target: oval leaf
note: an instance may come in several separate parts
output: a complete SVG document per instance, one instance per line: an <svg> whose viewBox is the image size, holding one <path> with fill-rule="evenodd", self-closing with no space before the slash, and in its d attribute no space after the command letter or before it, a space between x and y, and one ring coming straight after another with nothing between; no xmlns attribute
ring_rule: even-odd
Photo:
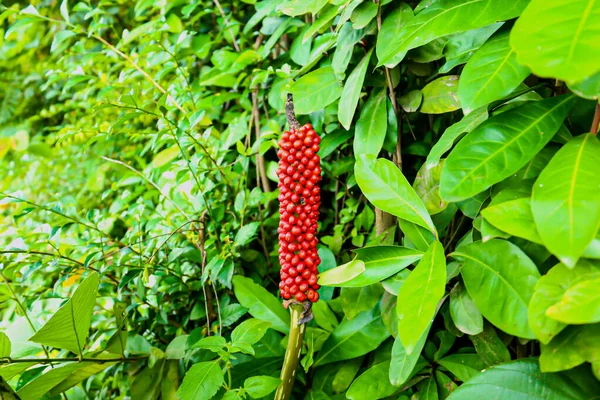
<svg viewBox="0 0 600 400"><path fill-rule="evenodd" d="M422 104L420 111L427 114L437 114L444 113L456 110L461 107L459 101L458 95L459 75L451 75L439 78L431 82L424 87L421 92L423 97Z"/></svg>
<svg viewBox="0 0 600 400"><path fill-rule="evenodd" d="M328 66L311 72L303 76L291 86L290 91L294 97L294 106L296 114L308 114L322 109L340 98L342 92L342 88L331 66Z"/></svg>
<svg viewBox="0 0 600 400"><path fill-rule="evenodd" d="M318 283L324 286L340 286L344 283L353 279L366 271L365 263L360 260L356 259L347 263L319 274Z"/></svg>
<svg viewBox="0 0 600 400"><path fill-rule="evenodd" d="M462 246L451 255L462 263L462 275L466 289L482 314L497 327L510 334L533 340L534 336L528 325L527 306L533 294L535 286L540 276L536 266L518 247L511 243L503 240L494 239L487 242L476 242Z"/></svg>
<svg viewBox="0 0 600 400"><path fill-rule="evenodd" d="M555 255L567 266L573 267L579 258L597 234L600 224L600 175L597 170L600 162L600 142L597 137L587 134L574 138L561 148L542 172L533 186L532 201L532 207L533 217L542 241L551 253Z"/></svg>
<svg viewBox="0 0 600 400"><path fill-rule="evenodd" d="M371 95L371 96L365 105L357 122L355 130L354 149L355 156L364 155L371 155L376 157L380 152L385 140L387 125L387 98L385 88L381 90Z"/></svg>
<svg viewBox="0 0 600 400"><path fill-rule="evenodd" d="M261 320L271 322L272 328L283 333L289 332L289 318L288 314L282 306L279 300L260 285L256 284L252 279L241 276L233 276L233 282L235 295L241 305L247 308L249 313L254 317Z"/></svg>
<svg viewBox="0 0 600 400"><path fill-rule="evenodd" d="M440 188L442 198L449 201L458 201L466 199L486 189L518 171L545 146L560 127L574 101L575 96L561 96L528 103L497 115L482 123L459 142L447 158L442 174Z"/></svg>
<svg viewBox="0 0 600 400"><path fill-rule="evenodd" d="M371 56L373 50L370 50L363 58L348 77L344 86L338 108L338 117L341 124L346 130L350 129L355 111L358 104L359 98Z"/></svg>
<svg viewBox="0 0 600 400"><path fill-rule="evenodd" d="M452 290L450 294L450 311L454 324L460 331L469 335L477 335L483 331L483 317L475 304L462 284L457 284Z"/></svg>

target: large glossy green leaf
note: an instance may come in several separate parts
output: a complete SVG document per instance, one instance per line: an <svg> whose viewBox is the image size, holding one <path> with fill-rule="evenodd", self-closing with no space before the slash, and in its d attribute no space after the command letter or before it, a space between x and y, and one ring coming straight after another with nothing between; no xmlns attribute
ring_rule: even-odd
<svg viewBox="0 0 600 400"><path fill-rule="evenodd" d="M75 369L72 373L51 389L48 394L52 396L57 396L69 389L81 383L86 379L101 372L106 369L115 365L115 362L98 363L90 362L79 363L80 368Z"/></svg>
<svg viewBox="0 0 600 400"><path fill-rule="evenodd" d="M600 52L600 32L597 28L597 22L600 17L600 4L594 0L563 0L549 4L544 0L532 0L523 12L513 28L511 35L511 45L515 49L519 63L526 65L538 76L555 78L571 83L575 83L591 76L600 70L597 56Z"/></svg>
<svg viewBox="0 0 600 400"><path fill-rule="evenodd" d="M270 322L272 328L283 333L289 332L289 316L277 298L266 290L265 288L255 283L252 279L241 276L233 276L233 282L235 295L240 304L248 309L248 312L254 317L258 319Z"/></svg>
<svg viewBox="0 0 600 400"><path fill-rule="evenodd" d="M438 164L431 166L427 164L423 164L419 170L413 184L413 188L422 200L428 211L432 215L442 212L447 207L448 203L441 199L439 192L439 185L441 173L443 168L444 160Z"/></svg>
<svg viewBox="0 0 600 400"><path fill-rule="evenodd" d="M443 74L448 72L453 68L458 65L466 63L480 46L484 44L490 36L500 28L504 24L500 22L477 29L472 30L453 36L447 43L444 48L444 55L446 59L446 63L440 68L439 72Z"/></svg>
<svg viewBox="0 0 600 400"><path fill-rule="evenodd" d="M387 113L386 104L387 98L385 88L372 94L362 110L358 121L355 128L354 147L354 153L356 157L363 154L377 156L381 150L385 140L387 125Z"/></svg>
<svg viewBox="0 0 600 400"><path fill-rule="evenodd" d="M467 63L462 72L458 87L458 94L461 105L466 114L473 110L509 95L530 73L529 69L517 63L515 54L509 43L509 31L504 31L495 35L480 48Z"/></svg>
<svg viewBox="0 0 600 400"><path fill-rule="evenodd" d="M398 217L427 228L432 232L436 232L435 227L425 207L420 199L397 166L387 159L376 159L360 155L357 159L355 166L355 174L358 185L365 196L371 203L380 209Z"/></svg>
<svg viewBox="0 0 600 400"><path fill-rule="evenodd" d="M558 303L551 306L546 310L546 315L560 322L568 324L586 324L600 322L600 290L597 289L600 287L600 278L581 281L568 288Z"/></svg>
<svg viewBox="0 0 600 400"><path fill-rule="evenodd" d="M348 390L346 398L353 400L373 399L374 400L381 399L389 396L396 392L398 388L389 383L388 374L390 367L390 362L386 361L373 366L357 377Z"/></svg>
<svg viewBox="0 0 600 400"><path fill-rule="evenodd" d="M534 336L528 325L527 308L528 304L540 275L534 263L517 246L507 241L495 239L485 242L475 242L462 246L451 255L463 264L461 272L467 291L485 318L504 331L516 336L533 339Z"/></svg>
<svg viewBox="0 0 600 400"><path fill-rule="evenodd" d="M421 251L409 248L397 246L372 246L354 250L358 257L353 262L360 261L363 265L365 270L351 279L331 286L352 287L360 287L370 285L374 283L379 282L395 274L421 258L423 254ZM328 270L327 273L335 270Z"/></svg>
<svg viewBox="0 0 600 400"><path fill-rule="evenodd" d="M455 325L460 331L469 335L477 335L483 331L483 317L475 304L462 284L457 284L452 290L450 294L450 313Z"/></svg>
<svg viewBox="0 0 600 400"><path fill-rule="evenodd" d="M600 73L596 73L590 77L580 82L568 85L569 89L570 89L577 95L584 98L593 100L597 100L600 96Z"/></svg>
<svg viewBox="0 0 600 400"><path fill-rule="evenodd" d="M356 259L347 263L319 274L318 283L323 286L341 286L345 283L362 274L366 269L365 263L361 260Z"/></svg>
<svg viewBox="0 0 600 400"><path fill-rule="evenodd" d="M600 360L600 324L591 324L593 325L575 326L569 326L558 335L548 344L541 344L540 365L541 372L555 372L570 369L588 361L592 362Z"/></svg>
<svg viewBox="0 0 600 400"><path fill-rule="evenodd" d="M21 399L40 399L61 382L78 370L85 367L88 364L71 363L58 368L52 369L30 381L19 389L17 393Z"/></svg>
<svg viewBox="0 0 600 400"><path fill-rule="evenodd" d="M545 146L560 127L574 101L575 96L561 96L528 103L497 115L484 122L463 138L448 156L441 177L440 190L442 197L449 201L459 201L470 197L501 181L519 170Z"/></svg>
<svg viewBox="0 0 600 400"><path fill-rule="evenodd" d="M389 380L393 385L398 386L402 385L408 381L415 371L422 350L425 345L430 328L429 326L423 333L416 344L412 352L409 354L406 350L399 337L396 337L392 348L389 372Z"/></svg>
<svg viewBox="0 0 600 400"><path fill-rule="evenodd" d="M338 79L337 79L331 66L327 66L316 70L304 75L290 87L290 91L294 97L294 106L296 114L308 114L322 109L340 98L343 89Z"/></svg>
<svg viewBox="0 0 600 400"><path fill-rule="evenodd" d="M373 309L380 301L384 292L382 285L378 284L373 284L368 286L358 287L346 287L341 289L340 298L341 306L346 319L352 319L361 312Z"/></svg>
<svg viewBox="0 0 600 400"><path fill-rule="evenodd" d="M439 78L429 83L421 90L423 97L423 99L420 111L426 114L437 114L444 113L456 110L461 107L459 101L458 95L459 75L451 75Z"/></svg>
<svg viewBox="0 0 600 400"><path fill-rule="evenodd" d="M474 400L489 399L492 393L494 400L567 400L594 399L600 391L600 384L592 375L589 369L581 368L561 373L542 373L539 368L537 359L522 359L492 367L474 377L462 385L450 396L447 400Z"/></svg>
<svg viewBox="0 0 600 400"><path fill-rule="evenodd" d="M600 278L600 265L596 262L592 262L588 260L580 260L574 268L569 268L563 264L559 264L550 269L546 275L542 276L536 285L534 293L530 301L528 309L529 324L536 337L544 344L548 344L566 325L547 316L546 313L549 307L559 302L568 289L579 282L596 279Z"/></svg>
<svg viewBox="0 0 600 400"><path fill-rule="evenodd" d="M187 372L177 393L181 400L187 400L210 399L217 393L224 381L223 375L219 363L219 359L213 361L201 362L193 365Z"/></svg>
<svg viewBox="0 0 600 400"><path fill-rule="evenodd" d="M417 266L405 281L401 287L398 294L397 313L399 322L398 327L398 334L408 354L412 354L418 342L430 324L436 312L438 303L444 295L446 280L446 266L443 246L439 241L435 241L423 256Z"/></svg>
<svg viewBox="0 0 600 400"><path fill-rule="evenodd" d="M377 57L380 61L379 65L384 64L388 67L393 67L399 63L406 56L406 51L400 52L397 51L395 43L402 29L413 17L413 11L408 4L401 2L399 7L393 10L385 19L382 24L379 34L377 35L376 52ZM382 63L381 60L387 60Z"/></svg>
<svg viewBox="0 0 600 400"><path fill-rule="evenodd" d="M379 307L361 313L351 320L344 320L330 335L319 352L314 365L323 365L332 362L351 359L366 354L375 349L390 335L382 321Z"/></svg>
<svg viewBox="0 0 600 400"><path fill-rule="evenodd" d="M585 134L574 138L561 148L542 172L533 186L532 201L533 216L541 238L547 249L568 266L574 266L581 255L595 237L600 226L600 174L598 167L600 160L600 142L597 137L590 134Z"/></svg>
<svg viewBox="0 0 600 400"><path fill-rule="evenodd" d="M510 19L518 16L527 4L527 0L472 0L468 1L458 0L438 0L402 25L400 29L396 31L395 35L385 38L391 42L386 46L387 50L384 54L377 53L380 65L387 65L392 60L399 62L397 55L425 44L437 38L451 34L478 28L500 21Z"/></svg>
<svg viewBox="0 0 600 400"><path fill-rule="evenodd" d="M44 326L35 333L29 340L33 342L62 349L66 349L77 354L82 354L85 345L91 322L92 316L100 279L97 273L92 273L85 279L81 283L75 291L72 296L48 321Z"/></svg>
<svg viewBox="0 0 600 400"><path fill-rule="evenodd" d="M357 107L361 91L371 56L372 52L372 48L363 58L348 77L346 81L341 95L341 99L338 106L338 118L340 122L345 129L350 129L356 108Z"/></svg>
<svg viewBox="0 0 600 400"><path fill-rule="evenodd" d="M496 228L511 235L521 237L536 243L541 244L541 240L534 222L531 207L531 199L526 197L515 200L507 201L488 207L481 211L483 217Z"/></svg>
<svg viewBox="0 0 600 400"><path fill-rule="evenodd" d="M426 163L430 167L439 163L440 158L451 148L460 135L466 132L469 132L483 122L488 118L488 113L486 109L482 107L481 109L476 110L465 116L459 121L447 128L432 148L427 156Z"/></svg>

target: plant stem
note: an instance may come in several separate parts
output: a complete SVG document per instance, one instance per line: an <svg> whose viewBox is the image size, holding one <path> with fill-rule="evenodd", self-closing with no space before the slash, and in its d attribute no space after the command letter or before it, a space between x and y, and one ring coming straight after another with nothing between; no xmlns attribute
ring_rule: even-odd
<svg viewBox="0 0 600 400"><path fill-rule="evenodd" d="M148 356L137 356L139 357L119 358L106 358L108 359L92 358L66 357L62 358L47 358L43 359L33 358L28 358L12 359L8 357L0 358L0 364L28 363L34 362L40 364L52 363L69 362L90 362L97 363L101 364L109 362L128 362L144 360L148 359Z"/></svg>
<svg viewBox="0 0 600 400"><path fill-rule="evenodd" d="M596 104L594 116L590 131L593 135L597 135L599 126L600 124L600 102L596 103Z"/></svg>
<svg viewBox="0 0 600 400"><path fill-rule="evenodd" d="M306 326L305 323L300 323L301 314L305 311L301 304L291 304L289 307L291 316L290 323L290 330L288 338L288 343L280 377L282 381L275 394L275 400L286 400L290 399L291 394L294 383L296 371L299 361L303 343Z"/></svg>

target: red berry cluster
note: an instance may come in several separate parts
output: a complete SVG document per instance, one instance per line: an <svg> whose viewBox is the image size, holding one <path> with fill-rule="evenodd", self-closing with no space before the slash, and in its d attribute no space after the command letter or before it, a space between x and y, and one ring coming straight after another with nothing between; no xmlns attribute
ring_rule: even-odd
<svg viewBox="0 0 600 400"><path fill-rule="evenodd" d="M300 302L308 300L315 303L319 298L317 291L320 287L317 283L318 266L321 260L318 255L316 233L318 222L320 202L320 192L319 183L321 179L320 157L318 155L320 138L309 123L297 129L293 129L283 133L279 142L280 148L278 152L279 166L277 173L279 180L280 222L278 230L279 236L279 253L281 281L279 285L282 298L289 299L293 297Z"/></svg>

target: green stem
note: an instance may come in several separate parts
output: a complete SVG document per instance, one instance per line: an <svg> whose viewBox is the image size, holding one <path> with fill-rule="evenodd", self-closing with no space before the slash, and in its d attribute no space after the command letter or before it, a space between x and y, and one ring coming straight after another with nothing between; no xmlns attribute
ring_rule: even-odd
<svg viewBox="0 0 600 400"><path fill-rule="evenodd" d="M306 326L305 323L299 323L303 312L305 311L302 305L296 304L289 305L291 317L290 322L290 330L288 338L288 343L280 378L282 382L278 388L275 396L275 400L286 400L290 399L292 390L294 383L296 372L300 357L303 343Z"/></svg>

